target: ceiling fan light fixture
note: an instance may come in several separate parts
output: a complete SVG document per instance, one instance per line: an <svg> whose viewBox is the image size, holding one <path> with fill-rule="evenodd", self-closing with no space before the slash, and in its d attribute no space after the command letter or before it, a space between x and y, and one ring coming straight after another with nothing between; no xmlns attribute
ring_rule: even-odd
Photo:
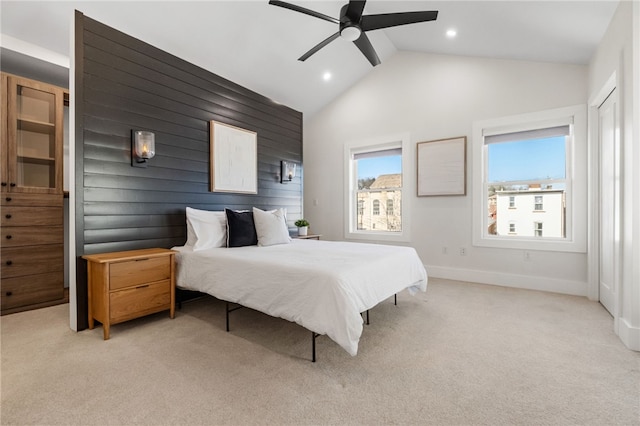
<svg viewBox="0 0 640 426"><path fill-rule="evenodd" d="M360 28L356 25L350 25L343 27L340 31L340 36L344 39L350 41L355 41L361 36L362 32Z"/></svg>

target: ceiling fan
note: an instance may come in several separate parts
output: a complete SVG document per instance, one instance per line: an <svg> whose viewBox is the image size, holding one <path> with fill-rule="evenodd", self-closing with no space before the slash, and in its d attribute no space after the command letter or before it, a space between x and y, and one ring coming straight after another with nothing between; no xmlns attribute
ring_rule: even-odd
<svg viewBox="0 0 640 426"><path fill-rule="evenodd" d="M281 7L322 19L339 25L339 31L325 39L299 58L300 61L304 61L324 47L339 37L353 42L373 66L380 65L380 60L365 32L380 29L409 24L437 20L438 11L424 11L363 15L366 0L362 1L351 0L341 8L339 20L315 11L282 1L270 0L269 4Z"/></svg>

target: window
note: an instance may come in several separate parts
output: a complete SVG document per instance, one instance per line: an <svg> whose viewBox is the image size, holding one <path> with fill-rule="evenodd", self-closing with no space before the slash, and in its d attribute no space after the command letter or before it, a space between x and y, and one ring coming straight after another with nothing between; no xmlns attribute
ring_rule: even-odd
<svg viewBox="0 0 640 426"><path fill-rule="evenodd" d="M542 211L543 209L543 197L541 196L535 196L535 203L534 210L538 211Z"/></svg>
<svg viewBox="0 0 640 426"><path fill-rule="evenodd" d="M579 106L490 120L474 123L474 182L479 182L473 189L473 245L496 247L584 252L586 248L586 168L587 164L586 113L585 107ZM542 234L542 222L546 223Z"/></svg>
<svg viewBox="0 0 640 426"><path fill-rule="evenodd" d="M534 235L537 237L542 237L543 235L543 223L541 222L534 222Z"/></svg>
<svg viewBox="0 0 640 426"><path fill-rule="evenodd" d="M406 241L408 237L406 225L407 221L405 205L406 201L403 196L405 188L404 170L403 165L407 163L408 150L404 149L404 145L408 143L408 134L401 137L387 141L345 145L346 160L345 165L346 174L350 177L345 195L345 201L349 212L345 226L345 234L347 238L374 240Z"/></svg>

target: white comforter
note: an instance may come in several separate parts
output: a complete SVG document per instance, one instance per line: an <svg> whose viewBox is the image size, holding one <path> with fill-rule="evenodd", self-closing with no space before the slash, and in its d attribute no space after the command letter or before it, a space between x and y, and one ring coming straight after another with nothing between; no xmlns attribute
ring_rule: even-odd
<svg viewBox="0 0 640 426"><path fill-rule="evenodd" d="M412 294L419 290L426 291L427 274L414 248L372 244L294 239L292 243L265 247L253 246L234 248L216 248L194 252L191 247L173 247L177 252L177 285L182 288L204 292L222 300L237 303L273 316L295 322L311 331L328 336L352 355L356 355L363 326L361 313L407 287Z"/></svg>

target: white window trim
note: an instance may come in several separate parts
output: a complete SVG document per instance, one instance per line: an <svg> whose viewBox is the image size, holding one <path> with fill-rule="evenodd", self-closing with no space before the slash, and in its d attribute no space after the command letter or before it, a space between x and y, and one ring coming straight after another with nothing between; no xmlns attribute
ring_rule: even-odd
<svg viewBox="0 0 640 426"><path fill-rule="evenodd" d="M585 104L568 107L474 122L473 127L472 197L473 229L473 246L515 249L586 253L587 244L587 155L588 151L587 134L587 112ZM570 117L573 119L573 145L567 149L567 176L571 182L571 189L567 188L567 197L571 197L571 202L567 204L567 236L561 240L541 240L537 238L522 238L514 239L489 236L485 233L486 206L484 200L484 178L487 165L483 155L484 143L483 133L502 133L528 130L534 127L552 125L562 122Z"/></svg>
<svg viewBox="0 0 640 426"><path fill-rule="evenodd" d="M410 133L405 133L384 136L345 143L344 150L344 173L345 179L344 202L346 213L344 220L344 239L389 242L410 242L410 216L412 195L416 193L415 182L414 152L410 148ZM356 181L351 159L354 153L394 148L400 146L402 149L402 195L401 206L402 228L401 232L370 231L357 230L355 222L355 211L357 211L357 204L352 194L355 190L354 185Z"/></svg>

